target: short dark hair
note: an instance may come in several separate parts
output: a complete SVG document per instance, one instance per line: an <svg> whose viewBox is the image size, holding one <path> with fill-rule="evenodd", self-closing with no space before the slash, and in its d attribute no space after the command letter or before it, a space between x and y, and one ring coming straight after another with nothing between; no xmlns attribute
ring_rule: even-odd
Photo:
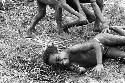
<svg viewBox="0 0 125 83"><path fill-rule="evenodd" d="M58 52L57 47L53 45L49 46L48 46L44 52L43 55L43 59L44 63L45 63L49 65L50 65L49 62L50 55L54 54Z"/></svg>

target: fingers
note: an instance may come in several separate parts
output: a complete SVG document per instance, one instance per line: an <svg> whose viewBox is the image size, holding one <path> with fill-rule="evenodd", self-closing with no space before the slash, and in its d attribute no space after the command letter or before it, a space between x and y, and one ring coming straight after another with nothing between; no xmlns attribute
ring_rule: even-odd
<svg viewBox="0 0 125 83"><path fill-rule="evenodd" d="M100 76L102 71L103 71L103 67L96 67L92 69L93 73L97 75L98 76Z"/></svg>

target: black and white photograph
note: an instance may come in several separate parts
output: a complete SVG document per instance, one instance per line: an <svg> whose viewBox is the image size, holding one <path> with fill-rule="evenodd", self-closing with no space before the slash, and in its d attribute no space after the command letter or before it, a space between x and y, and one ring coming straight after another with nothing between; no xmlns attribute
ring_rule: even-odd
<svg viewBox="0 0 125 83"><path fill-rule="evenodd" d="M0 83L125 83L125 0L0 0Z"/></svg>

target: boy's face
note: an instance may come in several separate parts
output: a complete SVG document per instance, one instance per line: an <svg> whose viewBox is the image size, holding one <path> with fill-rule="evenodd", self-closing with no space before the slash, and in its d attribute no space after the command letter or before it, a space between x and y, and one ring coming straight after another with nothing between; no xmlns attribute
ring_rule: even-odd
<svg viewBox="0 0 125 83"><path fill-rule="evenodd" d="M63 65L67 65L69 62L69 58L61 58L60 54L59 53L55 53L57 54L50 55L49 62L51 65L60 65L58 64Z"/></svg>
<svg viewBox="0 0 125 83"><path fill-rule="evenodd" d="M52 54L54 55L50 55L49 62L50 64L55 65L59 64L59 56L58 55L60 54Z"/></svg>

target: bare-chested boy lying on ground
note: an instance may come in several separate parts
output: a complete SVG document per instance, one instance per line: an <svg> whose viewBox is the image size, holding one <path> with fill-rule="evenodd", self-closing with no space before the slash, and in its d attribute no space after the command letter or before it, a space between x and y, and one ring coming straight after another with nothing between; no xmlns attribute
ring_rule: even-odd
<svg viewBox="0 0 125 83"><path fill-rule="evenodd" d="M62 23L62 8L63 8L73 14L77 16L78 16L79 20L80 21L84 21L85 19L85 17L83 15L76 11L66 3L66 0L37 0L38 10L37 14L32 21L30 27L27 32L27 36L30 37L32 37L32 33L35 32L36 32L35 27L38 22L44 17L45 17L46 13L46 6L49 5L55 9L55 16L57 24L57 25L59 28L59 32L62 32L62 27L61 29Z"/></svg>
<svg viewBox="0 0 125 83"><path fill-rule="evenodd" d="M115 35L107 33L102 33L98 34L92 39L88 41L81 44L77 44L73 46L68 48L61 52L58 52L56 47L52 45L47 48L43 55L43 58L44 62L50 65L65 66L70 69L77 72L81 73L86 71L85 67L90 66L92 66L96 65L93 69L97 74L101 74L100 73L103 68L103 66L102 61L103 57L110 58L117 58L122 57L120 58L125 58L125 52L121 51L116 47L119 46L125 46L125 31L123 29L111 26L110 29L118 33L120 35ZM77 66L76 65L76 64L80 66L79 67Z"/></svg>

